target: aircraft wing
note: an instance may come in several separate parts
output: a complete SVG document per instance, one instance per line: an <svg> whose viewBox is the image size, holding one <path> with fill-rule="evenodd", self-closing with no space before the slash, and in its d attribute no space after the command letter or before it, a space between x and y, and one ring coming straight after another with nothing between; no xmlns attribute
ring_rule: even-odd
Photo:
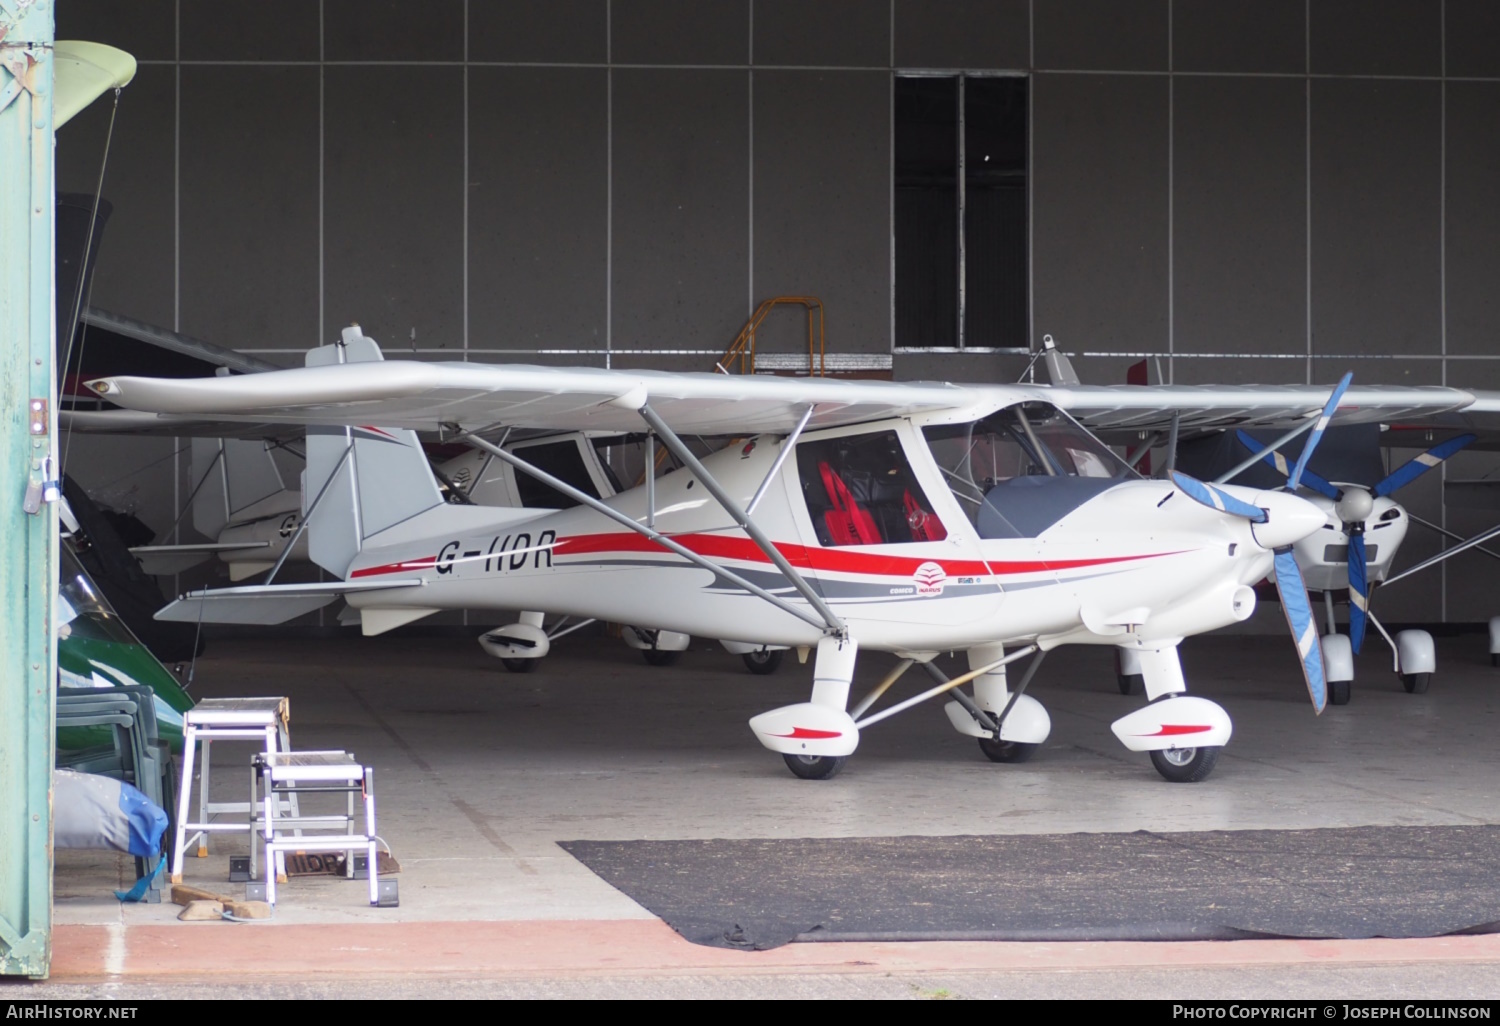
<svg viewBox="0 0 1500 1026"><path fill-rule="evenodd" d="M1179 429L1184 437L1233 428L1291 429L1318 415L1331 390L1326 386L1252 386L1126 385L1100 386L1043 386L1047 398L1108 441L1138 441L1142 433L1169 431L1174 414L1179 417ZM1349 389L1332 422L1339 425L1364 423L1441 425L1442 419L1475 409L1476 393L1438 386L1353 386ZM1495 419L1500 425L1500 404Z"/></svg>
<svg viewBox="0 0 1500 1026"><path fill-rule="evenodd" d="M646 402L677 432L706 435L743 434L791 430L809 405L815 408L810 427L828 427L926 411L965 408L1020 391L1033 395L1043 389L1007 387L971 388L945 384L527 366L420 362L393 360L300 368L240 376L191 379L109 377L88 383L101 398L130 409L177 417L310 424L374 424L430 431L452 424L467 430L496 427L554 430L635 431L643 425L637 411Z"/></svg>
<svg viewBox="0 0 1500 1026"><path fill-rule="evenodd" d="M83 434L123 434L157 436L212 437L252 439L281 439L301 436L302 427L267 421L214 419L170 416L134 410L114 409L102 410L64 409L58 411L59 424L62 429Z"/></svg>
<svg viewBox="0 0 1500 1026"><path fill-rule="evenodd" d="M1464 408L1429 416L1404 418L1392 422L1388 434L1394 443L1422 449L1434 440L1434 436L1446 433L1473 433L1477 438L1468 448L1475 451L1500 451L1500 391L1469 390L1475 401Z"/></svg>

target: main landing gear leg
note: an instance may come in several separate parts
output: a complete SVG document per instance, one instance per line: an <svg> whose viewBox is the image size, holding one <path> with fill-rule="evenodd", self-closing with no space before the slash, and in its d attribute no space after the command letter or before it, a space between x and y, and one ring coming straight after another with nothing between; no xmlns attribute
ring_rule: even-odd
<svg viewBox="0 0 1500 1026"><path fill-rule="evenodd" d="M1029 684L1045 653L1038 651L1026 668L1016 694L1009 692L1006 666L995 667L974 679L974 698L971 703L955 689L956 700L944 706L951 722L959 732L975 737L983 754L991 761L999 763L1019 763L1029 760L1050 734L1050 718L1039 702L1022 692ZM1003 644L988 644L970 649L967 653L970 670L978 670L1005 657ZM930 664L926 664L929 674L941 680L941 673ZM982 717L974 714L976 709L982 712ZM998 725L998 735L991 725Z"/></svg>
<svg viewBox="0 0 1500 1026"><path fill-rule="evenodd" d="M1149 752L1153 764L1162 777L1171 782L1199 782L1210 774L1221 750L1231 736L1232 728L1228 715L1219 705L1205 699L1187 696L1176 641L1152 647L1132 644L1133 656L1138 657L1149 705L1112 723L1112 731L1129 750Z"/></svg>
<svg viewBox="0 0 1500 1026"><path fill-rule="evenodd" d="M852 639L826 637L818 643L812 695L809 702L780 708L751 718L750 725L763 745L782 754L792 774L804 779L829 779L837 774L858 745L859 731L846 710L858 647Z"/></svg>

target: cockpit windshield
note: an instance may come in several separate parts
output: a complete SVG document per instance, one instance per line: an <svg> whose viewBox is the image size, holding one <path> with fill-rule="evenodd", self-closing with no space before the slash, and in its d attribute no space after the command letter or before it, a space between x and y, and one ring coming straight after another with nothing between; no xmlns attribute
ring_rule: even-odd
<svg viewBox="0 0 1500 1026"><path fill-rule="evenodd" d="M1127 464L1065 413L1046 403L1032 402L1009 406L973 423L930 426L923 433L948 485L982 538L1033 538L1080 505L1119 482L1139 476Z"/></svg>

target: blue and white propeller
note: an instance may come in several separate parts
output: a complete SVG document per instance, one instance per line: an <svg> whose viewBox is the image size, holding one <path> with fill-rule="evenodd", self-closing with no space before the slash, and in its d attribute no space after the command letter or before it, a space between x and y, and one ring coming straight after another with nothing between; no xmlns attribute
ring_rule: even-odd
<svg viewBox="0 0 1500 1026"><path fill-rule="evenodd" d="M1300 484L1335 500L1335 513L1339 518L1349 539L1347 554L1350 612L1349 629L1351 648L1356 653L1360 652L1368 621L1369 588L1365 537L1365 522L1373 509L1375 497L1386 496L1415 480L1476 440L1474 434L1462 434L1441 443L1401 465L1376 484L1367 488L1351 484L1337 486L1303 468ZM1285 457L1273 450L1264 454L1264 462L1288 477L1288 488L1294 487ZM1243 431L1238 431L1237 438L1250 452L1259 449L1260 444Z"/></svg>
<svg viewBox="0 0 1500 1026"><path fill-rule="evenodd" d="M1274 546L1274 578L1284 612L1296 646L1311 700L1318 714L1326 707L1327 689L1318 631L1307 590L1290 541ZM1254 524L1266 524L1271 520L1267 510L1242 501L1214 486L1173 471L1172 479L1183 492L1206 506L1244 517ZM1306 467L1353 376L1347 373L1332 392L1318 418L1294 466L1288 472L1285 460L1273 452L1266 455L1280 461L1277 468L1288 475L1287 492L1295 492L1297 482L1310 480Z"/></svg>

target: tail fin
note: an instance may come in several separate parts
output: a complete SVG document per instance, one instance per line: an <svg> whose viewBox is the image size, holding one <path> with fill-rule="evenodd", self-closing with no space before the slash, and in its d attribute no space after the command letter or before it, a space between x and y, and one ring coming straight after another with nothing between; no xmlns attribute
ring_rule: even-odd
<svg viewBox="0 0 1500 1026"><path fill-rule="evenodd" d="M367 540L392 527L444 503L420 443L412 430L362 426L342 428L310 428L307 435L307 465L303 485L304 515L307 519L310 558L329 572L342 577ZM306 362L308 366L383 360L379 346L355 325L343 330L341 343L309 351Z"/></svg>

